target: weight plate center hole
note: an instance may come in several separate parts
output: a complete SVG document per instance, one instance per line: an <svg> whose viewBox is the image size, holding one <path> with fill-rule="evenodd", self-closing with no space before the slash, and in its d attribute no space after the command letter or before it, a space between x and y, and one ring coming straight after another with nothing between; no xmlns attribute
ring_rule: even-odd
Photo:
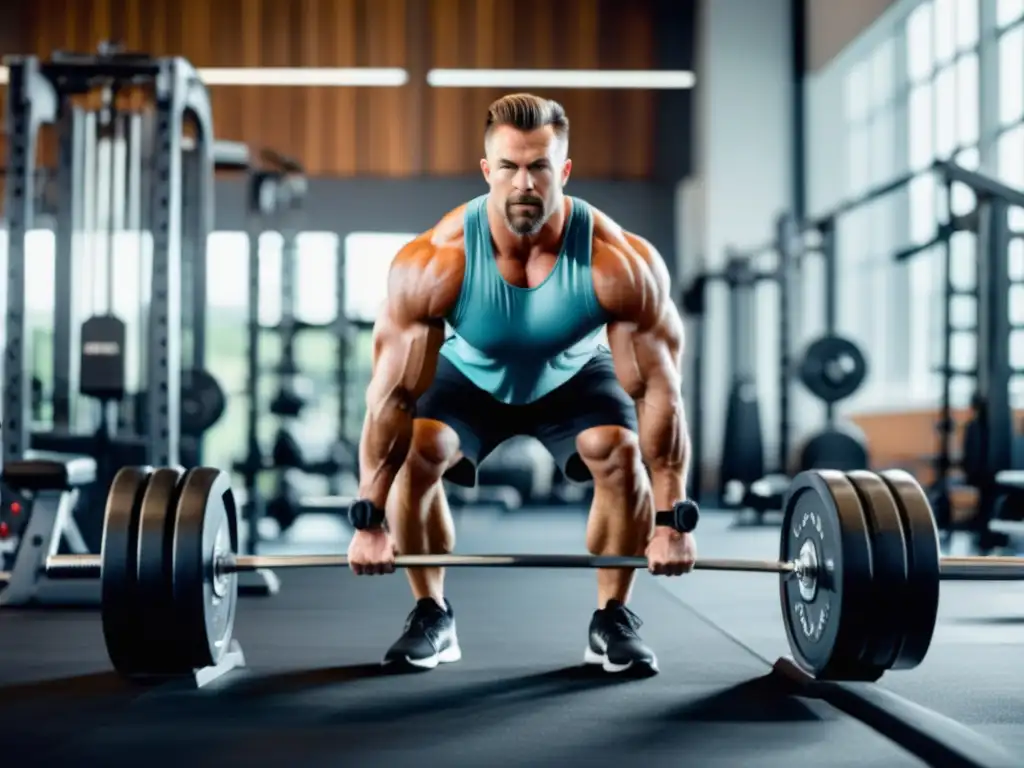
<svg viewBox="0 0 1024 768"><path fill-rule="evenodd" d="M804 540L801 546L798 559L799 566L798 573L798 581L801 598L808 603L813 602L817 594L819 563L818 549L814 541L809 538Z"/></svg>

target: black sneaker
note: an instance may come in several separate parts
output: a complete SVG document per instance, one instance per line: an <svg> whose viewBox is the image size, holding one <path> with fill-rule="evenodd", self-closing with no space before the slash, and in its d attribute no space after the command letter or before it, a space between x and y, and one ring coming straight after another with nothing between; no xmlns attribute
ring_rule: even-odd
<svg viewBox="0 0 1024 768"><path fill-rule="evenodd" d="M584 656L586 664L601 665L606 672L613 673L629 672L641 675L652 675L658 672L657 660L654 653L636 634L642 623L638 616L617 600L609 600L605 608L595 611L589 630L589 643Z"/></svg>
<svg viewBox="0 0 1024 768"><path fill-rule="evenodd" d="M439 606L437 602L430 597L419 600L407 619L403 634L386 653L382 663L386 665L395 663L421 669L433 669L440 663L455 662L461 660L461 651L457 640L454 616L450 603L446 600L446 609Z"/></svg>

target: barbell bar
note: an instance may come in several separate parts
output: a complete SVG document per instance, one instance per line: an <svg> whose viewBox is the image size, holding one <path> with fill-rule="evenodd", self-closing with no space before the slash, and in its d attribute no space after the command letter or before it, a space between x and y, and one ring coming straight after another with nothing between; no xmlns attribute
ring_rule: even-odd
<svg viewBox="0 0 1024 768"><path fill-rule="evenodd" d="M395 568L438 567L496 567L570 569L602 568L647 569L649 561L642 557L578 555L498 554L450 555L398 555L395 559ZM958 581L1024 581L1024 557L978 557L944 557L940 562L941 580ZM345 568L350 564L346 555L221 555L214 564L218 574L240 573L269 569ZM787 562L764 560L734 559L697 559L693 570L734 572L787 574L797 578L814 575L820 577L828 564L813 564L807 557ZM51 579L77 580L98 579L102 577L102 557L95 555L54 555L45 559L44 574Z"/></svg>
<svg viewBox="0 0 1024 768"><path fill-rule="evenodd" d="M499 554L451 555L398 555L395 559L395 568L438 567L498 567L572 569L585 568L622 568L647 569L648 559L641 557L577 555ZM239 573L267 569L294 569L347 567L350 559L344 555L220 555L215 565L219 574ZM45 560L45 574L52 579L85 579L100 578L102 573L102 559L95 555L54 555ZM799 564L767 561L730 559L700 559L695 564L695 570L784 573L796 570Z"/></svg>

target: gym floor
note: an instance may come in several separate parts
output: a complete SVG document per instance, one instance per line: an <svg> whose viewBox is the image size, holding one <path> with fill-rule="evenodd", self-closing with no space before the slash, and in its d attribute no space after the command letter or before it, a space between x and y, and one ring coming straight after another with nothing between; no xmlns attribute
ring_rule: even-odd
<svg viewBox="0 0 1024 768"><path fill-rule="evenodd" d="M645 622L641 632L659 653L662 673L653 679L622 681L582 668L581 658L595 595L590 571L452 570L447 587L457 617L464 661L425 674L384 675L377 660L399 632L411 602L404 575L358 578L343 570L281 571L282 591L273 598L242 598L235 628L249 664L202 690L133 687L110 673L97 612L0 612L0 713L6 726L5 753L24 765L220 765L231 760L253 765L467 766L564 765L574 759L611 767L634 759L647 765L768 766L810 762L835 766L962 765L1024 765L1024 671L1019 652L1024 637L1024 591L1012 584L944 584L940 622L931 654L918 670L891 673L876 685L801 686L772 667L787 652L775 577L754 574L700 573L672 580L640 576L632 605ZM480 510L460 512L458 549L462 552L582 552L585 517L570 510L532 511L509 516ZM701 551L708 556L777 558L778 528L728 530L729 516L707 514L702 520ZM285 551L343 550L346 537L337 522L300 519Z"/></svg>

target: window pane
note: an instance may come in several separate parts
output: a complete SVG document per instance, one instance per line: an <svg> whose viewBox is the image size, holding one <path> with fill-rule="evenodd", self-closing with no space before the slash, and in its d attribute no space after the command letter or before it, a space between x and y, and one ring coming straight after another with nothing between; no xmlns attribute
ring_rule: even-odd
<svg viewBox="0 0 1024 768"><path fill-rule="evenodd" d="M304 232L299 235L297 242L298 255L296 317L310 323L330 323L337 317L337 311L339 239L334 232Z"/></svg>
<svg viewBox="0 0 1024 768"><path fill-rule="evenodd" d="M934 89L935 111L934 117L935 133L935 153L938 158L943 159L950 157L956 146L957 121L956 108L956 84L955 71L951 66L939 71L935 79Z"/></svg>
<svg viewBox="0 0 1024 768"><path fill-rule="evenodd" d="M278 232L265 232L260 235L258 243L259 251L259 281L260 285L258 315L260 324L270 326L279 324L282 314L282 251L283 239Z"/></svg>
<svg viewBox="0 0 1024 768"><path fill-rule="evenodd" d="M972 53L963 55L956 65L956 102L958 146L963 147L974 145L978 142L980 113L979 98L979 71L977 54Z"/></svg>
<svg viewBox="0 0 1024 768"><path fill-rule="evenodd" d="M975 323L977 311L975 301L972 297L962 296L954 296L950 303L950 312L952 324L962 327L970 326ZM973 277L969 283L961 286L959 283L953 283L959 287L968 288L974 284Z"/></svg>
<svg viewBox="0 0 1024 768"><path fill-rule="evenodd" d="M976 283L977 262L976 257L976 237L973 233L965 232L956 232L949 242L951 267L950 277L954 286L959 289L967 290L973 288ZM953 297L959 300L963 300L960 305L969 307L973 309L974 300L969 297ZM938 249L935 255L937 264L942 258L942 250ZM953 318L960 323L966 322L963 318Z"/></svg>
<svg viewBox="0 0 1024 768"><path fill-rule="evenodd" d="M1010 279L1014 281L1024 281L1024 240L1017 238L1011 241L1009 251L1009 271Z"/></svg>
<svg viewBox="0 0 1024 768"><path fill-rule="evenodd" d="M56 240L54 232L48 229L30 230L26 235L25 240L26 259L25 270L26 293L25 297L26 311L52 313L54 306L55 252ZM138 310L136 305L135 313L137 316Z"/></svg>
<svg viewBox="0 0 1024 768"><path fill-rule="evenodd" d="M847 120L851 122L855 122L863 120L869 112L870 100L870 77L869 60L854 65L847 74L845 80L845 105Z"/></svg>
<svg viewBox="0 0 1024 768"><path fill-rule="evenodd" d="M923 170L934 161L933 134L933 112L932 87L929 81L913 88L909 93L908 116L908 137L909 141L908 152L910 171Z"/></svg>
<svg viewBox="0 0 1024 768"><path fill-rule="evenodd" d="M907 269L910 293L907 334L908 338L908 358L912 387L916 394L926 391L930 381L933 356L931 307L933 303L933 268L936 262L922 253L919 257L910 261Z"/></svg>
<svg viewBox="0 0 1024 768"><path fill-rule="evenodd" d="M954 55L956 36L955 30L956 22L956 0L935 0L933 13L934 33L934 58L936 63L941 64L948 61Z"/></svg>
<svg viewBox="0 0 1024 768"><path fill-rule="evenodd" d="M1024 325L1024 286L1018 285L1010 286L1009 299L1009 310L1010 322L1016 325ZM1024 367L1024 359L1018 362Z"/></svg>
<svg viewBox="0 0 1024 768"><path fill-rule="evenodd" d="M979 39L979 3L985 0L958 0L956 10L956 25L957 47L961 50L969 49L976 45Z"/></svg>
<svg viewBox="0 0 1024 768"><path fill-rule="evenodd" d="M848 194L854 196L859 194L868 187L870 180L870 150L868 128L857 126L851 130L848 141Z"/></svg>
<svg viewBox="0 0 1024 768"><path fill-rule="evenodd" d="M952 367L957 369L973 367L976 363L977 341L976 333L962 333L958 332L953 334L950 340L950 362Z"/></svg>
<svg viewBox="0 0 1024 768"><path fill-rule="evenodd" d="M932 11L930 3L924 3L909 14L906 24L906 49L907 71L908 77L911 81L922 80L929 76L932 68Z"/></svg>
<svg viewBox="0 0 1024 768"><path fill-rule="evenodd" d="M1024 187L1024 125L1019 125L1001 134L997 144L998 166L998 174L1001 180L1010 185L1018 187ZM1017 230L1024 230L1024 213L1018 208L1012 208L1009 217L1011 227Z"/></svg>
<svg viewBox="0 0 1024 768"><path fill-rule="evenodd" d="M243 232L216 231L209 235L207 248L210 256L207 260L207 300L210 307L246 309L248 302L248 259L249 240L247 234Z"/></svg>
<svg viewBox="0 0 1024 768"><path fill-rule="evenodd" d="M893 39L889 38L881 43L875 50L870 61L870 103L875 109L887 103L893 96L895 87L895 45Z"/></svg>
<svg viewBox="0 0 1024 768"><path fill-rule="evenodd" d="M997 0L997 22L1000 27L1005 27L1024 16L1024 0Z"/></svg>
<svg viewBox="0 0 1024 768"><path fill-rule="evenodd" d="M976 202L975 194L969 187L959 182L954 182L951 186L951 208L954 215L960 216L968 214L974 209ZM977 148L969 148L958 153L954 159L961 166L970 170L976 170L980 161L980 154Z"/></svg>
<svg viewBox="0 0 1024 768"><path fill-rule="evenodd" d="M1012 367L1024 367L1024 332L1018 331L1011 332L1010 343L1010 362Z"/></svg>
<svg viewBox="0 0 1024 768"><path fill-rule="evenodd" d="M999 40L999 108L1000 121L1003 125L1014 123L1024 118L1024 25L1005 33Z"/></svg>
<svg viewBox="0 0 1024 768"><path fill-rule="evenodd" d="M936 228L936 182L933 174L927 173L912 179L908 186L909 217L910 227L910 238L913 243L925 243L934 236Z"/></svg>
<svg viewBox="0 0 1024 768"><path fill-rule="evenodd" d="M896 161L895 155L894 114L892 107L886 107L876 114L870 125L868 145L870 171L868 184L874 186L880 185L888 181L892 176Z"/></svg>
<svg viewBox="0 0 1024 768"><path fill-rule="evenodd" d="M954 159L956 163L969 170L978 170L980 163L980 153L976 145L962 150L956 154Z"/></svg>
<svg viewBox="0 0 1024 768"><path fill-rule="evenodd" d="M414 238L415 234L361 232L348 234L345 239L346 316L358 320L373 321L376 317L380 306L387 297L387 281L391 262L399 250L408 242Z"/></svg>

